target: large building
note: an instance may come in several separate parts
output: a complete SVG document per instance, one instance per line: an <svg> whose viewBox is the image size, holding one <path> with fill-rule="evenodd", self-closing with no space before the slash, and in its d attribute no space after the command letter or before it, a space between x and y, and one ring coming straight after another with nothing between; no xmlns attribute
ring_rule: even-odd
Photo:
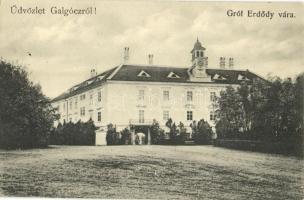
<svg viewBox="0 0 304 200"><path fill-rule="evenodd" d="M182 122L191 131L189 124L195 120L205 119L214 127L215 111L214 102L215 96L219 95L220 91L231 85L236 87L243 81L251 82L261 78L248 70L233 70L233 58L229 59L228 69L225 68L225 58L220 57L220 69L208 68L208 57L205 56L205 49L198 40L197 40L191 52L192 60L190 67L181 68L177 67L159 66L153 65L153 55L149 55L149 65L144 65L128 64L129 56L129 47L124 48L124 63L109 70L97 75L95 70L91 70L91 77L88 79L72 87L65 93L53 99L52 105L57 108L60 115L59 123L68 122L86 121L91 118L99 129L96 139L97 144L104 143L107 124L111 123L115 125L118 131L122 130L130 125L139 126L150 126L154 118L164 128L168 119L170 118L177 123Z"/></svg>

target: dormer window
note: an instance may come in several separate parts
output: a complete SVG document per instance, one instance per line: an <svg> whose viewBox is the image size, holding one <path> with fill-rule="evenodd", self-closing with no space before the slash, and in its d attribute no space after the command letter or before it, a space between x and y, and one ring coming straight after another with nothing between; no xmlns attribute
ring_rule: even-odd
<svg viewBox="0 0 304 200"><path fill-rule="evenodd" d="M213 78L215 80L226 80L226 78L218 74L215 74Z"/></svg>
<svg viewBox="0 0 304 200"><path fill-rule="evenodd" d="M75 91L79 86L75 86L71 88L70 91L71 92Z"/></svg>
<svg viewBox="0 0 304 200"><path fill-rule="evenodd" d="M180 76L179 76L173 72L170 72L168 76L166 77L171 78L180 78Z"/></svg>
<svg viewBox="0 0 304 200"><path fill-rule="evenodd" d="M151 77L148 73L143 70L136 76L141 77Z"/></svg>
<svg viewBox="0 0 304 200"><path fill-rule="evenodd" d="M103 79L105 77L103 76L98 76L97 79L97 81L99 81Z"/></svg>
<svg viewBox="0 0 304 200"><path fill-rule="evenodd" d="M240 74L238 76L238 80L241 81L248 81L251 80L246 77Z"/></svg>
<svg viewBox="0 0 304 200"><path fill-rule="evenodd" d="M87 81L86 84L87 85L91 84L93 81L94 80L89 80L91 81Z"/></svg>

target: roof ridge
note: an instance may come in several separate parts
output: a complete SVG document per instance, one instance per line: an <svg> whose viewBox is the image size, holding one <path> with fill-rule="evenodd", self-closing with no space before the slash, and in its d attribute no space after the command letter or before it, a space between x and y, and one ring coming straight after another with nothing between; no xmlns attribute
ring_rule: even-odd
<svg viewBox="0 0 304 200"><path fill-rule="evenodd" d="M117 75L117 73L121 68L123 65L124 64L120 64L120 65L116 67L116 69L110 74L111 75L107 77L107 81L108 80L112 79L115 75L116 73Z"/></svg>

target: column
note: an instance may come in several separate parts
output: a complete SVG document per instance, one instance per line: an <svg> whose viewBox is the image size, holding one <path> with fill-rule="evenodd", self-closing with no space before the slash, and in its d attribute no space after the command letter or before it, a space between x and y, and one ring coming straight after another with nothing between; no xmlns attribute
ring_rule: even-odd
<svg viewBox="0 0 304 200"><path fill-rule="evenodd" d="M151 140L150 127L148 127L148 143L146 144L151 145Z"/></svg>
<svg viewBox="0 0 304 200"><path fill-rule="evenodd" d="M131 130L131 145L135 145L135 129L131 129L130 132Z"/></svg>

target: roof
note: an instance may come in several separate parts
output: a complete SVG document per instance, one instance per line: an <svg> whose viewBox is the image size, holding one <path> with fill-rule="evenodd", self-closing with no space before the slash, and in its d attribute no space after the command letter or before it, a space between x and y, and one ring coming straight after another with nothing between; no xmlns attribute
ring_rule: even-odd
<svg viewBox="0 0 304 200"><path fill-rule="evenodd" d="M191 53L195 50L206 50L202 45L200 41L197 39L196 43L194 45L193 50L192 48Z"/></svg>
<svg viewBox="0 0 304 200"><path fill-rule="evenodd" d="M192 69L188 72L190 68L171 67L148 65L140 65L124 64L106 71L92 78L86 80L81 83L76 85L72 87L66 92L60 95L52 100L53 102L73 96L82 92L99 86L105 82L109 80L114 81L121 81L154 82L164 82L187 83L198 83L233 84L239 84L245 80L251 82L255 79L264 79L257 75L247 70L214 69L210 68L206 69L206 73L211 76L211 82L194 82L190 80L190 74ZM173 74L172 73L178 76L169 76Z"/></svg>
<svg viewBox="0 0 304 200"><path fill-rule="evenodd" d="M71 96L73 96L89 89L91 89L99 86L107 80L107 78L119 67L115 67L113 68L108 70L95 76L84 81L79 84L75 85L69 89L65 92L53 99L52 98L52 102L53 102L67 98Z"/></svg>

